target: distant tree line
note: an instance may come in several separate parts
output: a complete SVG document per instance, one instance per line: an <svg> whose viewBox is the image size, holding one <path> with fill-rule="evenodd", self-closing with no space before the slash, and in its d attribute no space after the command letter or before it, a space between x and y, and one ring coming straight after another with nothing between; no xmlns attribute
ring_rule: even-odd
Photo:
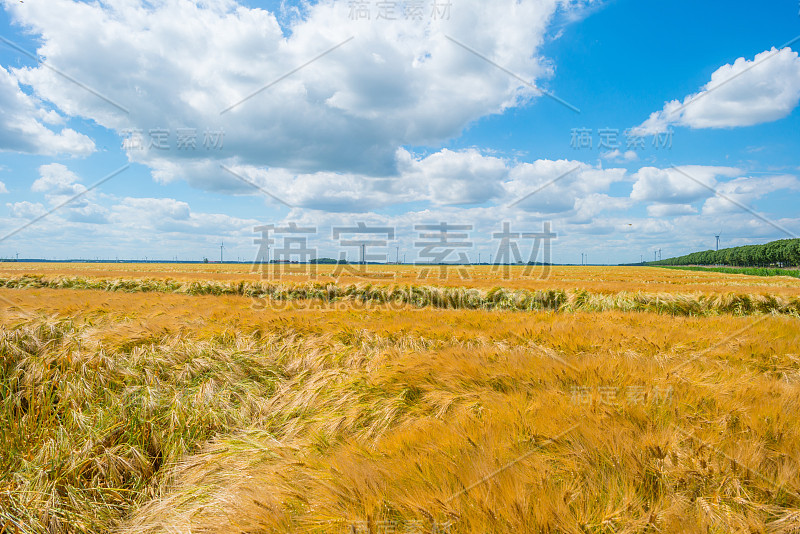
<svg viewBox="0 0 800 534"><path fill-rule="evenodd" d="M767 267L771 266L782 267L796 266L800 265L800 239L784 239L760 245L751 245L728 248L717 251L711 250L696 252L683 256L652 262L647 262L648 265L722 265L742 267Z"/></svg>

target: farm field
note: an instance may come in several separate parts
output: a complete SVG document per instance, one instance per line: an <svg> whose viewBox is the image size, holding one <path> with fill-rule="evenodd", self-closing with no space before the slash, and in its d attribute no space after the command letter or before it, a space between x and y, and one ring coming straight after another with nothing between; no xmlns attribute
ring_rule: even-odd
<svg viewBox="0 0 800 534"><path fill-rule="evenodd" d="M486 267L473 268L473 278L463 281L452 268L447 279L419 280L419 268L401 267L396 278L380 282L330 277L332 267L320 266L320 282L358 289L324 301L314 295L191 292L191 282L232 289L237 281L262 282L243 265L8 264L0 264L0 352L0 532L318 532L323 533L454 532L797 532L800 527L800 322L797 311L800 280L636 267L555 267L546 281L515 276L501 281ZM461 301L382 299L360 289L369 283L473 290L469 307ZM511 301L513 289L535 291L531 301ZM626 309L621 294L630 294L641 307ZM179 285L138 284L146 279L180 281ZM283 283L308 286L308 278L297 276ZM692 298L703 306L690 306L680 299Z"/></svg>
<svg viewBox="0 0 800 534"><path fill-rule="evenodd" d="M335 273L336 265L318 265L313 279L308 273L281 272L280 281L288 283L302 283L312 280L323 283L354 284L360 283L433 285L481 288L501 287L531 289L583 289L594 292L613 293L624 291L699 293L771 294L781 296L800 296L800 280L792 277L756 277L737 274L679 270L665 268L635 267L553 266L542 280L543 267L533 267L530 276L522 276L525 267L508 267L508 279L502 279L505 267L469 266L465 267L466 279L456 267L449 267L442 279L437 267L431 267L425 278L421 278L423 266L369 265L366 271L373 279L347 272ZM257 281L262 279L275 280L275 276L265 276L250 264L164 264L142 263L129 264L87 263L26 263L0 262L0 278L10 278L28 274L42 275L49 278L64 276L111 279L124 278L136 278L185 281Z"/></svg>

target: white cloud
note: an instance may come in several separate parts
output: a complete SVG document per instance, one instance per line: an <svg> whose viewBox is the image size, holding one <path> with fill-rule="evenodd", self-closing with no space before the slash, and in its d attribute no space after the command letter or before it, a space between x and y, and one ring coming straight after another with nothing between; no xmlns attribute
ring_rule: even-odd
<svg viewBox="0 0 800 534"><path fill-rule="evenodd" d="M294 174L284 169L267 169L246 165L232 165L229 172L213 166L206 167L203 173L196 173L191 177L194 182L201 180L210 183L216 180L216 184L224 184L226 189L243 194L263 195L268 203L275 206L283 205L321 211L360 213L410 201L427 199L427 193L399 177L375 178L364 175L349 173L321 172L306 174Z"/></svg>
<svg viewBox="0 0 800 534"><path fill-rule="evenodd" d="M198 236L209 236L249 234L259 222L252 219L247 219L216 213L193 212L188 203L170 198L140 198L126 197L110 208L109 220L119 229L131 234L142 236L167 236L171 239L184 239L189 245Z"/></svg>
<svg viewBox="0 0 800 534"><path fill-rule="evenodd" d="M72 196L80 193L86 191L86 187L79 183L80 179L76 174L71 171L63 164L54 163L40 166L39 171L41 177L34 181L31 187L31 191L39 193L44 193L48 198L56 201L65 196Z"/></svg>
<svg viewBox="0 0 800 534"><path fill-rule="evenodd" d="M531 163L516 163L470 149L460 151L442 150L421 159L401 148L398 152L398 176L381 178L355 174L322 172L296 175L282 169L263 170L252 166L235 166L230 169L244 179L228 174L228 189L251 194L268 194L281 200L267 199L268 203L277 204L281 201L292 207L334 212L362 213L409 203L423 203L436 207L474 205L508 205L523 198L517 209L540 213L569 213L578 208L577 201L595 193L606 192L612 183L626 179L626 169L601 169L581 162L565 160L537 160ZM193 180L210 180L205 174L194 172ZM212 167L205 170L210 173L225 172ZM558 179L570 170L576 171ZM258 188L246 183L258 184Z"/></svg>
<svg viewBox="0 0 800 534"><path fill-rule="evenodd" d="M619 149L615 149L615 150L605 153L601 157L607 160L619 162L629 162L634 161L638 159L638 154L632 150L628 150L623 153Z"/></svg>
<svg viewBox="0 0 800 534"><path fill-rule="evenodd" d="M28 201L20 201L22 202L10 203L5 204L11 211L11 215L16 218L27 219L32 219L40 216L46 213L47 209L40 203L32 203Z"/></svg>
<svg viewBox="0 0 800 534"><path fill-rule="evenodd" d="M663 217L668 217L697 214L698 210L690 204L670 204L656 203L647 206L647 212L649 216L658 218Z"/></svg>
<svg viewBox="0 0 800 534"><path fill-rule="evenodd" d="M175 221L187 221L190 216L189 203L168 198L125 198L117 205L112 208L117 222L122 222L138 226L146 225L155 227L165 220Z"/></svg>
<svg viewBox="0 0 800 534"><path fill-rule="evenodd" d="M596 193L578 199L574 210L546 215L520 209L444 206L411 210L398 214L373 212L367 204L362 213L337 213L298 208L278 215L275 211L259 220L193 211L188 203L170 198L104 198L111 224L93 225L91 241L86 239L86 227L60 210L8 240L9 250L19 250L22 258L47 250L48 257L105 257L167 259L177 256L182 259L218 258L220 241L225 240L225 259L253 260L258 248L253 242L253 227L265 223L283 224L293 222L318 228L309 245L319 248L320 256L335 257L343 250L331 237L331 226L353 226L361 220L372 226L390 226L397 229L397 239L390 244L387 252L393 260L396 245L409 261L417 258L418 224L441 222L472 225L468 240L475 245L467 251L473 262L480 251L485 261L490 253L496 254L498 243L491 235L501 230L503 222L510 221L512 231L542 231L542 221L552 221L552 230L559 235L553 244L554 262L579 262L581 252L589 252L591 262L638 262L640 254L651 258L653 244L662 249L665 256L713 247L713 233L724 227L723 243L727 246L763 241L783 237L774 227L741 211L710 214L701 213L675 219L668 216L643 218L612 211L632 206L632 200ZM29 220L47 211L43 204L21 202L9 205L14 216ZM800 228L800 218L779 218L776 222L788 228ZM0 225L8 230L20 225L20 220L0 218ZM665 204L664 209L676 215L689 208ZM526 258L531 244L530 240L519 243Z"/></svg>
<svg viewBox="0 0 800 534"><path fill-rule="evenodd" d="M578 207L576 203L580 198L607 191L611 184L626 179L626 169L600 169L581 162L565 160L538 160L532 163L522 163L512 168L509 175L510 179L504 186L507 192L506 199L509 203L518 202L519 207L527 211L543 214L565 214Z"/></svg>
<svg viewBox="0 0 800 534"><path fill-rule="evenodd" d="M46 3L3 0L15 19L42 39L38 53L94 90L129 110L127 114L102 99L44 67L14 69L15 74L41 98L52 103L66 115L86 117L116 131L164 128L171 132L171 150L129 150L129 159L152 166L162 181L175 178L170 168L188 161L206 160L273 169L285 169L295 175L334 172L376 176L394 175L398 147L434 144L458 135L471 121L529 101L539 93L501 70L448 40L445 35L453 36L523 78L541 84L553 71L538 53L550 20L560 7L582 9L584 4L561 0L500 0L490 3L474 0L463 0L451 6L451 20L438 20L354 21L349 16L350 4L342 0L309 4L302 19L290 15L286 36L273 13L223 0L197 2L186 0L152 3L126 1L85 3L74 0L51 0ZM223 150L176 150L177 128L196 128L200 145L205 130L225 131ZM352 36L353 40L221 115L224 110ZM485 192L474 191L463 198L441 199L446 202L468 200ZM230 183L229 177L216 173L221 183ZM201 186L216 188L214 180Z"/></svg>
<svg viewBox="0 0 800 534"><path fill-rule="evenodd" d="M665 204L685 204L708 198L714 195L712 189L716 186L718 177L732 177L741 174L740 170L734 168L709 166L688 165L675 168L660 169L653 167L643 167L632 176L635 180L630 197L637 201L649 201Z"/></svg>
<svg viewBox="0 0 800 534"><path fill-rule="evenodd" d="M86 187L80 183L80 178L65 165L56 163L39 166L40 177L34 181L31 187L32 192L44 194L49 204L54 207L63 204L58 210L60 216L70 221L99 224L107 223L107 210L97 203L97 196L95 191L87 191Z"/></svg>
<svg viewBox="0 0 800 534"><path fill-rule="evenodd" d="M711 79L699 92L685 97L682 101L674 100L665 104L663 110L654 113L636 130L642 135L662 133L671 125L687 126L691 128L718 128L748 126L774 121L788 116L800 101L800 60L798 53L787 47L780 50L773 48L758 54L751 60L740 57L732 64L723 65L712 74Z"/></svg>
<svg viewBox="0 0 800 534"><path fill-rule="evenodd" d="M752 207L752 202L771 193L782 190L800 191L800 182L796 177L788 175L780 175L765 177L741 177L719 185L717 189L719 195L707 199L703 205L702 211L704 215L717 215L725 213L740 213L744 211L741 205Z"/></svg>
<svg viewBox="0 0 800 534"><path fill-rule="evenodd" d="M401 180L419 184L420 188L427 186L427 195L423 197L438 205L484 204L501 196L504 191L502 184L509 172L506 162L499 158L482 155L479 151L472 149L456 152L445 149L419 161L408 158Z"/></svg>
<svg viewBox="0 0 800 534"><path fill-rule="evenodd" d="M96 149L93 141L86 136L68 128L64 128L58 133L46 127L44 123L55 125L63 122L63 118L53 111L40 108L36 100L23 92L14 76L0 65L0 107L3 111L0 115L0 150L45 155L65 154L79 156L90 155Z"/></svg>
<svg viewBox="0 0 800 534"><path fill-rule="evenodd" d="M207 213L192 211L187 203L170 198L118 198L103 196L104 218L114 224L95 224L97 217L82 209L75 212L62 208L6 240L6 250L19 250L20 257L75 258L120 258L133 259L145 257L167 259L178 256L183 260L200 260L204 256L211 258L218 257L220 239L224 239L226 247L226 258L241 256L244 260L253 259L256 250L253 245L253 227L264 222L253 219L234 217L221 213ZM21 224L47 213L47 207L41 203L24 201L7 204L11 217L0 217L0 225L5 233L19 228ZM91 223L91 239L86 239L88 227L85 223Z"/></svg>
<svg viewBox="0 0 800 534"><path fill-rule="evenodd" d="M600 193L595 193L582 198L578 198L575 203L576 211L576 215L570 219L570 222L578 224L591 224L602 212L625 210L631 207L632 202L629 198L614 197Z"/></svg>
<svg viewBox="0 0 800 534"><path fill-rule="evenodd" d="M454 4L448 21L353 21L348 17L350 6L344 0L304 6L302 17L286 12L282 21L292 26L284 31L272 13L220 0L201 3L184 0L152 4L129 1L102 3L54 0L46 6L3 1L16 20L41 37L40 55L127 110L129 114L43 67L15 69L16 75L66 115L87 117L122 134L130 129L141 131L146 147L128 147L128 159L148 165L154 178L162 184L181 179L202 190L239 194L263 194L221 167L220 163L295 207L315 210L358 213L405 203L425 203L435 207L510 203L578 164L580 171L521 203L519 208L537 213L588 214L590 202L576 203L578 199L606 191L609 185L624 178L624 169L603 170L579 162L542 160L521 165L474 150L442 150L421 158L401 147L434 144L458 135L471 121L527 102L539 93L444 37L450 35L526 79L541 85L553 72L538 52L554 13L585 12L586 3L560 0L503 0L491 4L470 0ZM352 35L351 41L224 114L219 112ZM177 129L195 128L197 149L177 150ZM168 151L147 146L150 129L169 130ZM207 150L202 144L205 130L225 131L221 150ZM56 187L43 176L37 188ZM79 187L78 180L66 181L63 187ZM85 50L94 50L89 62Z"/></svg>

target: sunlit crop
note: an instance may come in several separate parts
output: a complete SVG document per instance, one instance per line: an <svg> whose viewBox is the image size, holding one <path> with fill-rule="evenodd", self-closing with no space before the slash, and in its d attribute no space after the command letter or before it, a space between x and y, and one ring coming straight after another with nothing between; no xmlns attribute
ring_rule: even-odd
<svg viewBox="0 0 800 534"><path fill-rule="evenodd" d="M748 292L604 292L581 286L545 289L502 287L395 284L413 298L393 293L395 285L215 280L99 276L90 269L84 273L4 276L0 295L3 326L0 339L0 531L13 532L464 532L796 532L800 527L800 328L795 297L755 289Z"/></svg>

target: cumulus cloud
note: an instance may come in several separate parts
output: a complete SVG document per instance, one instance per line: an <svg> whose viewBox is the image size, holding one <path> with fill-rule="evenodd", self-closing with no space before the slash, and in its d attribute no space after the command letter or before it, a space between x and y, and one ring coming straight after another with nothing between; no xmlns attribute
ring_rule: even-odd
<svg viewBox="0 0 800 534"><path fill-rule="evenodd" d="M6 246L18 248L22 257L30 253L37 257L46 254L48 259L55 257L90 257L134 259L146 255L166 259L177 255L182 259L200 260L203 256L212 257L219 252L220 237L224 236L226 252L244 254L246 259L256 252L253 246L253 227L264 222L253 219L232 216L222 213L211 213L192 210L186 202L170 198L147 198L102 196L98 202L102 203L103 216L110 224L92 224L91 239L86 239L87 223L96 223L97 216L83 208L76 210L61 208L6 241ZM47 213L48 208L44 203L22 201L7 204L11 217L0 217L0 225L6 232L19 227L23 221L28 221Z"/></svg>
<svg viewBox="0 0 800 534"><path fill-rule="evenodd" d="M473 120L527 103L540 93L446 38L451 36L538 86L553 74L548 62L538 52L553 16L585 11L587 2L568 0L503 0L493 3L464 0L452 6L449 19L354 21L349 16L350 4L343 1L322 2L278 15L225 0L198 3L188 0L157 3L128 2L88 3L71 0L53 0L47 6L4 1L15 20L42 38L38 54L107 98L102 98L42 67L15 68L14 75L67 116L84 116L121 134L129 160L146 164L160 184L182 179L198 189L231 194L260 194L264 190L292 207L333 212L362 212L405 203L425 203L435 207L509 203L567 170L568 161L519 164L475 150L442 150L420 158L402 147L425 146L455 137ZM626 172L622 169L606 171L582 164L580 172L518 206L523 210L551 213L576 212L578 198L603 191ZM179 130L195 132L192 145L178 147ZM207 147L207 135L220 134L219 146ZM152 138L155 131L166 136L163 148ZM300 70L294 70L325 51L330 52ZM38 187L56 187L43 177ZM61 23L66 18L75 22L67 28ZM79 187L75 179L64 187Z"/></svg>
<svg viewBox="0 0 800 534"><path fill-rule="evenodd" d="M778 191L800 191L800 181L793 175L779 175L758 177L742 176L744 172L737 168L704 166L683 166L677 168L661 169L650 167L643 168L633 175L635 182L632 189L631 199L638 202L647 202L647 216L657 219L680 218L683 224L689 224L702 231L703 227L723 225L735 232L750 236L767 235L776 228L765 221L773 219L773 216L748 213L757 208L752 202ZM790 227L797 222L789 221L783 227Z"/></svg>
<svg viewBox="0 0 800 534"><path fill-rule="evenodd" d="M44 193L50 199L57 201L66 196L72 196L86 191L86 187L79 183L80 179L75 173L71 171L63 164L54 163L40 166L39 171L41 177L34 181L31 187L31 191L39 193Z"/></svg>
<svg viewBox="0 0 800 534"><path fill-rule="evenodd" d="M788 47L779 50L774 48L758 54L750 61L741 56L732 64L723 65L712 74L711 79L699 92L685 97L682 101L674 100L666 103L661 111L655 112L634 131L642 135L647 135L665 132L670 125L686 126L697 129L704 128L719 128L749 126L774 121L788 116L800 101L800 59L797 52Z"/></svg>
<svg viewBox="0 0 800 534"><path fill-rule="evenodd" d="M611 184L627 179L625 169L604 169L580 162L567 160L537 160L531 163L520 163L482 153L474 149L455 151L446 149L421 158L401 148L398 152L398 176L379 178L359 174L322 172L311 174L292 174L284 169L262 169L251 166L230 167L231 189L242 186L242 191L272 197L268 202L292 207L333 212L361 213L379 210L388 206L422 203L435 207L481 205L515 205L516 209L539 213L571 213L579 207L577 201L596 193L607 192ZM207 179L195 174L194 179Z"/></svg>
<svg viewBox="0 0 800 534"><path fill-rule="evenodd" d="M63 122L63 118L55 112L42 109L35 99L23 92L15 76L0 65L0 128L0 150L45 155L63 154L81 156L89 155L96 149L93 141L86 136L68 128L63 128L56 133L45 125L56 125Z"/></svg>
<svg viewBox="0 0 800 534"><path fill-rule="evenodd" d="M156 226L164 221L187 221L190 216L190 209L188 203L169 198L129 198L125 199L113 208L114 213L117 220L129 224Z"/></svg>
<svg viewBox="0 0 800 534"><path fill-rule="evenodd" d="M647 206L647 212L649 216L658 218L663 217L668 217L697 214L698 210L690 204L672 204L656 203Z"/></svg>
<svg viewBox="0 0 800 534"><path fill-rule="evenodd" d="M627 198L615 197L600 193L596 193L580 198L575 201L576 215L570 219L570 222L578 224L588 224L593 222L600 215L604 212L626 210L632 206L632 201Z"/></svg>
<svg viewBox="0 0 800 534"><path fill-rule="evenodd" d="M509 172L506 162L499 158L484 155L474 149L455 151L445 149L419 161L406 157L402 179L408 183L427 188L427 194L421 197L439 205L484 204L501 196L504 191L502 184Z"/></svg>
<svg viewBox="0 0 800 534"><path fill-rule="evenodd" d="M525 103L540 93L445 38L449 34L532 83L540 83L551 75L551 69L538 52L550 21L559 8L582 9L585 3L562 0L493 1L465 0L452 5L449 20L358 20L349 18L350 4L342 0L321 2L304 7L303 16L284 17L288 28L282 28L274 13L224 0L205 2L178 0L167 2L83 2L75 0L51 0L45 3L3 0L14 19L42 39L38 54L128 111L124 111L42 66L13 69L16 76L66 115L86 117L121 134L137 130L147 139L152 130L168 130L170 149L128 147L129 159L152 166L163 182L179 176L174 169L187 161L207 160L308 174L331 172L384 176L396 173L398 147L433 144L458 135L471 121ZM194 129L198 135L198 149L176 149L178 128ZM202 144L205 131L224 132L224 145L208 151ZM468 201L487 192L473 191L462 198L441 199L446 202ZM222 183L232 183L223 173L215 174ZM328 51L326 55L296 71L312 59ZM213 179L203 187L217 187Z"/></svg>
<svg viewBox="0 0 800 534"><path fill-rule="evenodd" d="M70 221L100 224L107 222L107 210L96 202L96 192L90 191L80 182L80 177L63 164L53 163L40 166L39 171L40 177L34 181L31 187L31 191L43 194L52 207L64 205L58 208L60 216Z"/></svg>
<svg viewBox="0 0 800 534"><path fill-rule="evenodd" d="M626 179L626 169L605 169L597 168L582 162L566 160L543 160L526 163L521 163L510 170L508 183L504 185L508 202L512 203L516 202L519 207L527 211L543 214L564 214L576 208L576 203L579 199L593 194L607 191L611 184Z"/></svg>
<svg viewBox="0 0 800 534"><path fill-rule="evenodd" d="M46 213L47 211L46 207L40 203L34 203L27 201L20 201L22 202L8 203L6 205L10 210L12 217L24 219L32 219L40 216Z"/></svg>
<svg viewBox="0 0 800 534"><path fill-rule="evenodd" d="M634 183L630 198L637 201L648 201L664 204L685 204L708 198L714 195L712 190L717 184L717 177L733 177L742 173L739 169L727 167L688 165L675 168L660 169L653 167L643 167L633 175Z"/></svg>
<svg viewBox="0 0 800 534"><path fill-rule="evenodd" d="M189 243L198 236L234 235L251 232L258 221L217 213L194 212L188 203L170 198L145 198L125 197L111 207L109 219L116 227L138 235L158 235L167 236L171 239L184 239Z"/></svg>
<svg viewBox="0 0 800 534"><path fill-rule="evenodd" d="M752 207L751 203L771 193L782 190L795 191L800 190L800 182L795 176L787 175L777 175L779 176L755 177L740 177L721 184L716 189L719 194L706 200L702 209L703 215L717 215L725 213L739 212L743 211L742 205Z"/></svg>
<svg viewBox="0 0 800 534"><path fill-rule="evenodd" d="M627 162L636 161L638 158L638 154L632 150L628 150L623 152L618 149L605 153L601 157L604 159L617 162Z"/></svg>
<svg viewBox="0 0 800 534"><path fill-rule="evenodd" d="M212 166L203 169L209 174L196 174L192 176L193 181L201 180L209 182L215 178L226 184L228 189L243 194L264 195L268 203L277 206L281 205L321 211L356 213L380 209L384 207L427 197L416 190L412 184L404 182L401 177L375 178L371 176L351 173L321 172L302 174L296 174L284 169L268 169L247 165L233 165L224 169Z"/></svg>

